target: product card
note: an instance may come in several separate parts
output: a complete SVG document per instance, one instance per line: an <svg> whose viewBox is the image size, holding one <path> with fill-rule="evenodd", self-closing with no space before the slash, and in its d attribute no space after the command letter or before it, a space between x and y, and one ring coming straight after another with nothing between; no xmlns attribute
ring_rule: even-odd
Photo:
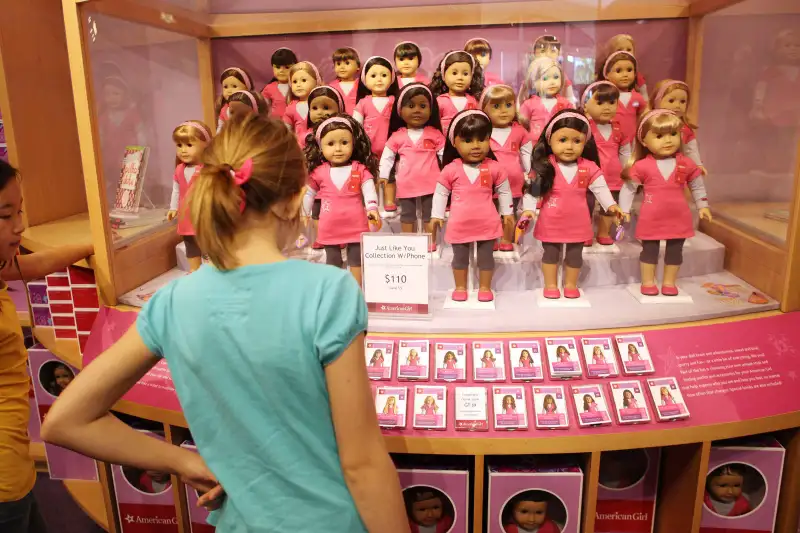
<svg viewBox="0 0 800 533"><path fill-rule="evenodd" d="M535 386L533 395L536 423L537 428L551 429L558 428L562 429L569 427L569 421L566 397L563 386Z"/></svg>
<svg viewBox="0 0 800 533"><path fill-rule="evenodd" d="M505 381L505 370L504 343L501 341L475 341L472 346L474 375L473 376L475 381Z"/></svg>
<svg viewBox="0 0 800 533"><path fill-rule="evenodd" d="M368 375L370 379L377 380L386 380L391 379L393 358L394 341L388 341L384 340L378 341L366 338L365 343L365 353Z"/></svg>
<svg viewBox="0 0 800 533"><path fill-rule="evenodd" d="M685 418L690 416L676 379L672 377L648 379L648 386L659 421L666 421Z"/></svg>
<svg viewBox="0 0 800 533"><path fill-rule="evenodd" d="M421 429L445 429L447 417L447 389L443 386L415 386L413 427Z"/></svg>
<svg viewBox="0 0 800 533"><path fill-rule="evenodd" d="M536 340L525 340L513 341L509 341L510 351L509 349L512 380L517 381L539 381L543 380L543 370L540 341Z"/></svg>
<svg viewBox="0 0 800 533"><path fill-rule="evenodd" d="M591 338L583 337L581 341L587 373L587 377L617 377L619 374L617 367L615 353L611 337L597 337Z"/></svg>
<svg viewBox="0 0 800 533"><path fill-rule="evenodd" d="M620 424L626 424L644 422L649 422L650 418L641 383L635 380L621 381L611 383L612 396L614 402L618 420Z"/></svg>
<svg viewBox="0 0 800 533"><path fill-rule="evenodd" d="M376 409L380 426L389 428L393 427L406 428L407 398L407 387L378 387L375 401Z"/></svg>
<svg viewBox="0 0 800 533"><path fill-rule="evenodd" d="M623 371L627 374L631 375L636 374L647 374L655 371L653 362L643 334L624 334L616 336L616 341L623 367Z"/></svg>
<svg viewBox="0 0 800 533"><path fill-rule="evenodd" d="M526 407L525 392L523 386L504 386L502 387L494 386L493 391L494 423L495 429L524 429L528 427L526 412Z"/></svg>
<svg viewBox="0 0 800 533"><path fill-rule="evenodd" d="M604 395L602 385L589 385L573 386L572 390L575 408L578 415L578 422L581 427L611 424L611 418L607 402Z"/></svg>
<svg viewBox="0 0 800 533"><path fill-rule="evenodd" d="M430 353L429 349L430 345L429 340L400 340L398 352L398 379L414 379L427 380L429 377Z"/></svg>
<svg viewBox="0 0 800 533"><path fill-rule="evenodd" d="M435 354L436 368L435 379L438 381L464 381L466 378L466 343L443 343L437 342L435 345Z"/></svg>
<svg viewBox="0 0 800 533"><path fill-rule="evenodd" d="M580 377L582 374L577 348L577 344L574 337L567 337L563 338L545 338L547 357L551 378L569 378Z"/></svg>
<svg viewBox="0 0 800 533"><path fill-rule="evenodd" d="M455 392L455 429L462 431L488 431L489 427L488 420L488 397L486 388L482 387L456 387Z"/></svg>

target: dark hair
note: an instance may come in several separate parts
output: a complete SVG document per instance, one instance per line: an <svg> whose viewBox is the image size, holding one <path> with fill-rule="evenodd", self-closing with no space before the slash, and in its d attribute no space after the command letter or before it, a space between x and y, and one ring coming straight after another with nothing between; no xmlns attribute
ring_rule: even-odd
<svg viewBox="0 0 800 533"><path fill-rule="evenodd" d="M515 507L522 502L544 503L548 503L551 501L551 497L547 492L540 490L528 490L516 495L505 505L502 511L502 522L505 526L514 522L513 513Z"/></svg>
<svg viewBox="0 0 800 533"><path fill-rule="evenodd" d="M711 481L715 478L721 476L738 476L744 479L746 470L745 471L746 465L735 463L728 463L718 467L708 474L706 480L706 491L710 492Z"/></svg>
<svg viewBox="0 0 800 533"><path fill-rule="evenodd" d="M594 97L599 104L608 103L618 100L620 95L619 89L615 86L604 83L591 90L591 93L587 93L582 96L581 109L585 108L586 103L590 98Z"/></svg>
<svg viewBox="0 0 800 533"><path fill-rule="evenodd" d="M417 57L421 66L422 60L422 56L421 51L417 45L413 43L408 42L404 42L399 44L395 47L394 54L394 58L399 59L412 59L415 57Z"/></svg>
<svg viewBox="0 0 800 533"><path fill-rule="evenodd" d="M474 38L469 40L465 46L464 50L473 56L487 51L491 59L493 53L492 48L490 44L487 40L480 38Z"/></svg>
<svg viewBox="0 0 800 533"><path fill-rule="evenodd" d="M557 48L560 52L561 48L561 44L559 40L556 36L552 35L542 35L535 40L533 46L534 53L538 51L546 51L547 47L552 47Z"/></svg>
<svg viewBox="0 0 800 533"><path fill-rule="evenodd" d="M271 106L267 103L267 101L259 92L251 91L238 91L229 97L228 103L235 102L243 103L249 107L252 107L252 101L248 98L246 93L249 93L255 99L257 106L257 114L265 117L269 114Z"/></svg>
<svg viewBox="0 0 800 533"><path fill-rule="evenodd" d="M423 83L414 82L407 85L403 88L403 100L399 102L396 101L392 108L392 111L388 133L388 138L395 132L407 126L399 114L398 107L402 107L413 98L420 95L426 96L431 109L431 115L424 127L432 127L442 132L438 103L436 99L431 96L427 88Z"/></svg>
<svg viewBox="0 0 800 533"><path fill-rule="evenodd" d="M538 192L535 196L544 195L552 189L555 176L555 168L548 158L553 152L546 138L546 131L552 123L552 133L561 128L571 128L588 135L590 130L584 121L573 117L561 118L562 114L575 111L565 109L556 113L546 126L533 150L532 159L532 169L536 176L535 180L529 185L531 194ZM586 143L581 157L591 161L600 166L599 157L595 141L592 137Z"/></svg>
<svg viewBox="0 0 800 533"><path fill-rule="evenodd" d="M453 137L471 138L476 137L483 140L491 136L492 130L492 125L490 119L484 114L472 114L462 120L458 120L459 116L467 112L467 109L456 115L450 125L451 130L455 128ZM449 130L446 135L447 138L443 154L442 163L443 168L456 159L460 159L460 155L455 147L450 141ZM496 159L496 156L490 148L487 158Z"/></svg>
<svg viewBox="0 0 800 533"><path fill-rule="evenodd" d="M472 81L466 92L478 98L482 92L484 87L484 80L482 68L472 55L464 51L452 51L453 53L448 52L449 56L444 65L445 70L453 64L462 62L474 65L473 70ZM434 97L436 97L449 91L444 80L444 75L441 69L441 62L440 62L431 80L430 87Z"/></svg>
<svg viewBox="0 0 800 533"><path fill-rule="evenodd" d="M369 71L373 66L378 65L382 66L388 69L394 80L387 89L387 96L397 96L399 87L397 77L394 75L395 71L394 66L385 58L381 57L373 57L364 64L363 71L364 79L368 75ZM371 95L371 91L367 88L366 84L359 81L357 93L356 102L360 101L365 97Z"/></svg>
<svg viewBox="0 0 800 533"><path fill-rule="evenodd" d="M19 171L9 163L5 161L0 159L0 192L4 189L12 179L15 179L19 177Z"/></svg>
<svg viewBox="0 0 800 533"><path fill-rule="evenodd" d="M445 493L438 489L433 487L421 485L407 488L402 491L407 516L413 523L413 504L434 499L439 499L442 504L442 516L454 517L455 513L450 499Z"/></svg>
<svg viewBox="0 0 800 533"><path fill-rule="evenodd" d="M631 61L634 67L631 86L627 88L633 90L636 85L636 81L638 73L638 63L636 57L632 54L628 52L620 51L618 56L616 56L614 62L626 60ZM596 80L607 80L605 69L605 65L609 57L617 52L612 51L604 56L597 57L596 62Z"/></svg>
<svg viewBox="0 0 800 533"><path fill-rule="evenodd" d="M285 48L279 48L271 55L271 65L276 66L284 66L289 67L297 62L298 60L295 53L291 49ZM269 83L277 82L277 78L273 77Z"/></svg>
<svg viewBox="0 0 800 533"><path fill-rule="evenodd" d="M328 123L321 132L320 138L324 137L329 132L342 129L349 129L353 134L353 153L350 161L357 161L363 164L373 176L378 176L378 160L372 152L370 141L360 124L347 114L340 113L332 116L343 118L348 121L350 128L339 122ZM317 132L323 123L319 123L309 135L304 152L308 166L308 174L326 162L320 146L316 142Z"/></svg>
<svg viewBox="0 0 800 533"><path fill-rule="evenodd" d="M341 61L348 60L354 60L360 68L361 62L357 52L354 48L350 47L343 47L337 49L333 52L332 59L334 64Z"/></svg>
<svg viewBox="0 0 800 533"><path fill-rule="evenodd" d="M220 74L219 81L220 84L229 77L233 77L242 82L245 86L247 90L253 90L253 79L249 72L244 69L239 67L235 68L231 67L226 69ZM215 103L215 115L218 116L227 100L223 98L222 94L221 92ZM246 81L240 72L244 72L249 82Z"/></svg>
<svg viewBox="0 0 800 533"><path fill-rule="evenodd" d="M314 99L321 96L327 96L335 102L337 103L337 113L343 113L345 109L338 109L339 105L339 102L344 102L344 98L339 91L332 87L328 86L317 86L309 92L307 101L309 106L309 111L307 115L306 126L311 129L314 125L311 121L310 107Z"/></svg>

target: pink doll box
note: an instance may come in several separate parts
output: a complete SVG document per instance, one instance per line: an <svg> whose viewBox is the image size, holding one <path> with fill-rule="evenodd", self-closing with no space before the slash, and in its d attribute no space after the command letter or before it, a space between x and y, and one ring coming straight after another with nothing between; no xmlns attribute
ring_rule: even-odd
<svg viewBox="0 0 800 533"><path fill-rule="evenodd" d="M434 355L436 372L434 377L438 381L465 381L466 377L466 343L458 343L436 342L435 345Z"/></svg>
<svg viewBox="0 0 800 533"><path fill-rule="evenodd" d="M190 523L190 533L213 533L216 531L215 527L207 523L207 519L209 515L209 511L204 508L197 505L199 497L198 492L192 487L187 485L185 486L187 501L187 506ZM181 444L181 447L197 452L196 446L189 441L187 441Z"/></svg>
<svg viewBox="0 0 800 533"><path fill-rule="evenodd" d="M135 468L112 465L112 474L121 528L121 533L175 533L179 531L173 492L169 475L164 476L160 473L149 473ZM163 439L159 436L150 432L142 431L151 438Z"/></svg>
<svg viewBox="0 0 800 533"><path fill-rule="evenodd" d="M580 532L583 479L583 472L577 467L551 468L527 468L520 466L490 466L488 473L488 492L487 533L525 533L514 520L514 508L518 499L546 500L546 521L539 525L538 533L576 533ZM540 502L533 502L534 506L541 506Z"/></svg>
<svg viewBox="0 0 800 533"><path fill-rule="evenodd" d="M512 381L541 381L544 379L542 362L541 345L539 340L525 340L522 339L509 341L509 355L511 370Z"/></svg>
<svg viewBox="0 0 800 533"><path fill-rule="evenodd" d="M596 511L595 533L651 533L653 529L659 472L660 448L617 451L618 452L602 452Z"/></svg>
<svg viewBox="0 0 800 533"><path fill-rule="evenodd" d="M401 340L399 343L397 356L398 360L397 365L398 370L397 375L399 380L427 380L429 377L430 355L430 341L426 340Z"/></svg>
<svg viewBox="0 0 800 533"><path fill-rule="evenodd" d="M29 416L28 427L28 435L31 442L36 443L43 442L40 435L41 429L41 422L37 413L38 409L36 401L33 381L31 378L29 390L29 404L31 416ZM29 377L32 376L30 368L30 359L26 366Z"/></svg>
<svg viewBox="0 0 800 533"><path fill-rule="evenodd" d="M476 341L472 343L473 379L476 381L505 381L505 366L504 343L501 341Z"/></svg>
<svg viewBox="0 0 800 533"><path fill-rule="evenodd" d="M527 404L524 386L502 386L496 385L492 387L493 396L494 430L528 429Z"/></svg>
<svg viewBox="0 0 800 533"><path fill-rule="evenodd" d="M412 533L430 530L422 528L429 527L438 533L467 533L470 509L469 500L469 489L470 485L469 472L465 470L441 470L412 468L397 470L403 492L409 523ZM437 511L435 505L437 498L441 503L441 512Z"/></svg>
<svg viewBox="0 0 800 533"><path fill-rule="evenodd" d="M367 337L365 340L365 353L368 375L370 379L377 380L389 380L392 376L392 365L394 357L394 341L390 340L374 340Z"/></svg>
<svg viewBox="0 0 800 533"><path fill-rule="evenodd" d="M700 533L742 532L753 533L773 531L778 503L785 452L784 448L774 439L750 439L725 445L712 446L710 453L708 476L721 467L729 465L737 469L744 474L741 494L750 510L736 516L724 516L725 512L721 509L713 511L708 507L715 504L708 495L707 487L702 512ZM733 508L741 506L738 497Z"/></svg>
<svg viewBox="0 0 800 533"><path fill-rule="evenodd" d="M613 342L611 337L583 337L580 342L583 352L584 361L587 371L587 377L593 378L602 377L616 377L619 375Z"/></svg>

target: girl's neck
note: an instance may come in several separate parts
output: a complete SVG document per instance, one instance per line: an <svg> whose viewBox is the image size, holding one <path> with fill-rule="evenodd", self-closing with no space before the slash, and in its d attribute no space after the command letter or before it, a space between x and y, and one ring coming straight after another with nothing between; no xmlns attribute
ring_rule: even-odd
<svg viewBox="0 0 800 533"><path fill-rule="evenodd" d="M465 97L467 93L465 92L467 91L458 92L449 89L448 92L448 94L452 97Z"/></svg>
<svg viewBox="0 0 800 533"><path fill-rule="evenodd" d="M232 244L232 254L236 259L239 266L275 263L286 260L279 247L277 241L277 229L276 219L270 214L257 217L251 217L238 232Z"/></svg>

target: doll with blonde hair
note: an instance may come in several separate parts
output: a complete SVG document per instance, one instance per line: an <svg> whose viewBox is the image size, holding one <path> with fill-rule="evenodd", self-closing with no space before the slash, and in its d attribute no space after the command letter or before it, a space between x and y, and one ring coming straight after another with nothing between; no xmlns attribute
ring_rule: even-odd
<svg viewBox="0 0 800 533"><path fill-rule="evenodd" d="M538 37L531 46L531 53L533 61L541 57L546 57L563 64L562 49L562 44L557 36L550 34L545 34ZM565 72L565 97L574 105L578 104L572 82Z"/></svg>
<svg viewBox="0 0 800 533"><path fill-rule="evenodd" d="M383 414L394 415L398 414L397 411L397 401L395 396L389 396L386 401L383 411L382 410Z"/></svg>
<svg viewBox="0 0 800 533"><path fill-rule="evenodd" d="M439 408L436 404L434 396L427 395L421 407L421 414L426 415L434 415L438 413Z"/></svg>
<svg viewBox="0 0 800 533"><path fill-rule="evenodd" d="M312 90L317 86L324 84L317 68L312 62L302 61L293 65L289 71L290 89L286 97L287 105L283 120L297 136L298 142L305 138L310 129L307 124L307 119L309 111L309 105L308 98Z"/></svg>
<svg viewBox="0 0 800 533"><path fill-rule="evenodd" d="M683 81L668 79L660 81L655 85L650 105L651 109L666 109L674 112L683 122L681 130L681 152L692 160L701 170L703 175L707 175L707 171L702 162L695 131L698 127L690 122L687 113L690 106L690 91L688 85Z"/></svg>
<svg viewBox="0 0 800 533"><path fill-rule="evenodd" d="M556 61L548 57L541 57L531 62L517 99L520 122L527 127L534 143L538 141L546 125L553 116L562 110L574 108L573 104L566 98L566 83L561 65Z"/></svg>

